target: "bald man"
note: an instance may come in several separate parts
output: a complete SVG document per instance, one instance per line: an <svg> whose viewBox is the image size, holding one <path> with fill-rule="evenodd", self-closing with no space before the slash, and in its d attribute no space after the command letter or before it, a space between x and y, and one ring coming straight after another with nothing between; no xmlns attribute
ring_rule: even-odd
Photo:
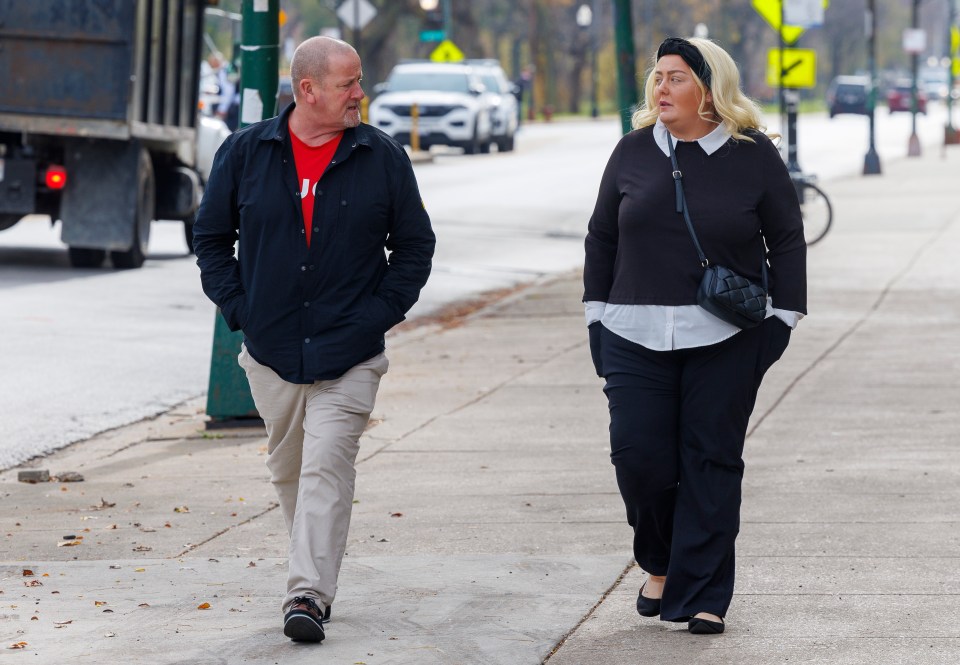
<svg viewBox="0 0 960 665"><path fill-rule="evenodd" d="M361 121L362 71L359 55L347 42L316 36L298 46L290 67L295 100L278 117L248 126L233 134L218 151L194 227L194 244L204 292L218 306L231 331L242 330L244 339L238 361L245 371L268 438L267 464L289 535L289 569L286 594L281 604L285 635L296 641L322 642L345 548L353 500L359 439L370 417L381 377L387 370L384 336L416 302L430 272L435 240L408 156L397 142Z"/></svg>

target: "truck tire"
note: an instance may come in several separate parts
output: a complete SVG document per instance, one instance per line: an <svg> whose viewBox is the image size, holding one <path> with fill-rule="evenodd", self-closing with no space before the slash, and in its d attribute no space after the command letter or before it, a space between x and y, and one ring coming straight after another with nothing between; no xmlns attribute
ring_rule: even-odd
<svg viewBox="0 0 960 665"><path fill-rule="evenodd" d="M129 250L121 251L111 251L110 256L114 267L118 269L134 269L142 267L146 257L148 248L151 224L155 215L156 201L156 188L153 168L151 159L146 149L141 149L138 170L138 196L136 209L133 221L134 227L134 234L132 246Z"/></svg>
<svg viewBox="0 0 960 665"><path fill-rule="evenodd" d="M69 260L72 267L77 268L99 268L104 262L106 255L106 251L101 249L97 249L74 247L68 247Z"/></svg>

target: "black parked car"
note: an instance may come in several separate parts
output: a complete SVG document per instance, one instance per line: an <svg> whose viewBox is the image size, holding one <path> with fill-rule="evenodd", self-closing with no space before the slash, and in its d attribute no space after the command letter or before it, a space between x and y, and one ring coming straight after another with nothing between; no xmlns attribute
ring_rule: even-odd
<svg viewBox="0 0 960 665"><path fill-rule="evenodd" d="M840 113L846 113L868 115L867 105L870 88L869 78L860 76L838 76L832 81L827 90L826 98L829 112L831 118Z"/></svg>

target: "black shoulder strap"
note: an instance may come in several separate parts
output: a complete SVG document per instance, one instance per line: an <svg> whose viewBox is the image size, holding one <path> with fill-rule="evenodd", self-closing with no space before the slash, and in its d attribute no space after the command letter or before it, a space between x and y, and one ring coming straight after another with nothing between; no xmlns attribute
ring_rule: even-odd
<svg viewBox="0 0 960 665"><path fill-rule="evenodd" d="M682 173L679 168L675 152L673 136L667 131L666 136L673 170L672 174L675 183L676 197L676 209L678 213L682 213L688 230L703 268L709 267L710 263L703 252L689 215L682 183ZM762 286L765 292L768 291L767 261L764 254L761 264Z"/></svg>

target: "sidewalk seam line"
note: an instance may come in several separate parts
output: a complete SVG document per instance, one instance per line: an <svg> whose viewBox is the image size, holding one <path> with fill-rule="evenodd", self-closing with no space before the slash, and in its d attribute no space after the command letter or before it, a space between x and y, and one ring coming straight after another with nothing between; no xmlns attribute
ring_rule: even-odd
<svg viewBox="0 0 960 665"><path fill-rule="evenodd" d="M590 619L599 607L607 598L620 584L632 569L638 565L635 560L630 562L616 579L604 592L599 599L581 619L577 624L566 633L562 637L542 662L541 665L546 665L566 642L570 637L574 635L585 622Z"/></svg>
<svg viewBox="0 0 960 665"><path fill-rule="evenodd" d="M954 220L950 219L941 225L914 253L903 268L894 275L880 292L873 303L863 315L856 321L832 344L822 352L805 368L795 376L778 397L753 425L748 431L745 438L750 438L760 426L778 407L785 398L793 391L794 387L827 358L850 337L858 331L880 308L898 282L918 263L921 257L934 243L940 239L953 224Z"/></svg>

